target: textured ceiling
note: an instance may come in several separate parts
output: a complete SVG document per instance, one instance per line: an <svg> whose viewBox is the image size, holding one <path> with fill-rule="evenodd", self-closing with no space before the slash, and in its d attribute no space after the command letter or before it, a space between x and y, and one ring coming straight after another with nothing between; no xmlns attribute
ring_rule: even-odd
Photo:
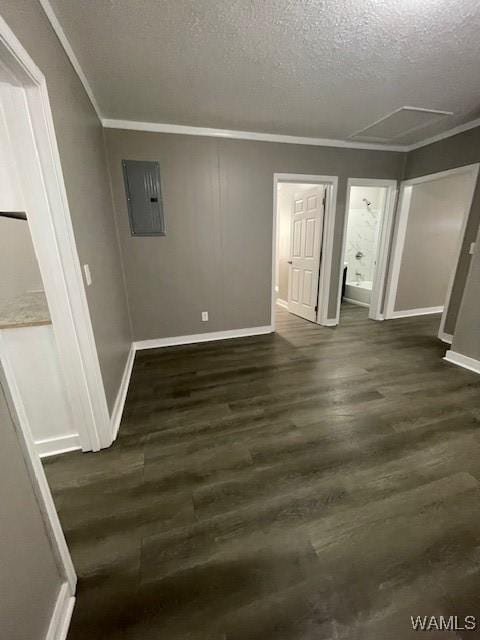
<svg viewBox="0 0 480 640"><path fill-rule="evenodd" d="M480 116L480 0L49 0L88 79L104 117L307 136L347 139L350 135L404 105L452 111L455 115L395 139L395 143L415 142Z"/></svg>

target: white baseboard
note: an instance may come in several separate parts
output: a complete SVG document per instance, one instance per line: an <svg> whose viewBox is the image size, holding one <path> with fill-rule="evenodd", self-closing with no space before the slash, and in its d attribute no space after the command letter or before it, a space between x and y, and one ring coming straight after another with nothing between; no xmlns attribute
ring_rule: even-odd
<svg viewBox="0 0 480 640"><path fill-rule="evenodd" d="M137 341L133 343L135 351L139 350L191 344L228 339L268 334L273 332L273 327L270 325L266 326L260 326L251 328L239 329L182 336Z"/></svg>
<svg viewBox="0 0 480 640"><path fill-rule="evenodd" d="M452 344L453 339L453 335L452 334L448 334L442 331L440 332L439 333L439 339L446 343L451 344Z"/></svg>
<svg viewBox="0 0 480 640"><path fill-rule="evenodd" d="M64 582L60 589L51 619L45 640L66 640L75 602L75 597L71 595L70 587L67 582Z"/></svg>
<svg viewBox="0 0 480 640"><path fill-rule="evenodd" d="M444 309L443 305L438 307L422 308L415 309L394 311L389 314L388 319L393 319L398 318L418 316L425 315L442 313Z"/></svg>
<svg viewBox="0 0 480 640"><path fill-rule="evenodd" d="M358 306L368 308L371 306L367 303L345 297L341 300Z"/></svg>
<svg viewBox="0 0 480 640"><path fill-rule="evenodd" d="M78 434L68 434L70 435L61 436L39 440L35 442L35 446L39 455L41 458L51 456L81 449L80 439Z"/></svg>
<svg viewBox="0 0 480 640"><path fill-rule="evenodd" d="M288 302L280 298L277 298L276 300L276 304L279 306L288 310Z"/></svg>
<svg viewBox="0 0 480 640"><path fill-rule="evenodd" d="M135 356L135 349L134 344L132 342L122 377L121 383L114 406L112 411L111 420L112 435L114 440L116 439L121 421L122 416L133 367Z"/></svg>
<svg viewBox="0 0 480 640"><path fill-rule="evenodd" d="M327 319L319 323L321 326L325 326L330 327L337 326L339 323L338 319Z"/></svg>
<svg viewBox="0 0 480 640"><path fill-rule="evenodd" d="M454 351L450 349L445 353L444 360L467 369L476 373L480 373L480 361L469 357Z"/></svg>

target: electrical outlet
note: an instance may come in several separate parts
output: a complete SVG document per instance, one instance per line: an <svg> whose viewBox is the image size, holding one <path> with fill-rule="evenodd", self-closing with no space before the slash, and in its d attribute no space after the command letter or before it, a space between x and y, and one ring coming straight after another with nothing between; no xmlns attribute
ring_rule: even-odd
<svg viewBox="0 0 480 640"><path fill-rule="evenodd" d="M473 241L470 245L470 247L469 254L472 255L474 254L475 250L476 243L474 242Z"/></svg>
<svg viewBox="0 0 480 640"><path fill-rule="evenodd" d="M204 322L208 321L208 311L203 311L201 315L203 323Z"/></svg>
<svg viewBox="0 0 480 640"><path fill-rule="evenodd" d="M86 264L82 267L84 268L85 278L87 286L90 286L92 283L92 279L90 269L88 264Z"/></svg>

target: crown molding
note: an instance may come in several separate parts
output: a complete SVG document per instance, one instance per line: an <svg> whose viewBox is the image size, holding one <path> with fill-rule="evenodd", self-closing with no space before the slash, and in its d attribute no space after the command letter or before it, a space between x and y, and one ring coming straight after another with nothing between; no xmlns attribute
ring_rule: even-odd
<svg viewBox="0 0 480 640"><path fill-rule="evenodd" d="M102 115L98 104L96 100L92 89L67 37L49 1L50 0L39 0L42 7L69 59L83 86L100 121L102 120Z"/></svg>
<svg viewBox="0 0 480 640"><path fill-rule="evenodd" d="M344 140L255 132L208 128L164 123L142 122L126 120L103 118L92 89L68 39L52 7L49 0L39 0L42 7L82 84L104 128L122 129L188 135L193 135L272 142L303 145L400 152L407 153L480 126L480 118L474 120L413 144L409 145L399 145L372 143L364 143L348 140Z"/></svg>
<svg viewBox="0 0 480 640"><path fill-rule="evenodd" d="M457 126L453 128L431 137L416 143L412 144L404 149L409 152L429 145L443 140L456 135L480 126L480 118L478 118L461 125Z"/></svg>
<svg viewBox="0 0 480 640"><path fill-rule="evenodd" d="M257 132L208 128L165 123L144 122L103 118L102 125L106 128L142 131L214 137L282 143L304 145L358 149L403 152L407 151L407 147L400 145L389 145L370 143L363 143L344 140L329 139Z"/></svg>

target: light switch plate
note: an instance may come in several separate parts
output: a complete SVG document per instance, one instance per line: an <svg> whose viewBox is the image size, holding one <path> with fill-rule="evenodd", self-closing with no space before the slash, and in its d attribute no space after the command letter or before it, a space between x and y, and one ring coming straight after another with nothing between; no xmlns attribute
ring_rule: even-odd
<svg viewBox="0 0 480 640"><path fill-rule="evenodd" d="M92 283L92 279L90 269L88 264L86 264L82 267L84 268L85 278L87 286L90 286Z"/></svg>
<svg viewBox="0 0 480 640"><path fill-rule="evenodd" d="M469 254L472 255L474 254L475 250L476 243L474 242L473 241L470 245L470 247Z"/></svg>

